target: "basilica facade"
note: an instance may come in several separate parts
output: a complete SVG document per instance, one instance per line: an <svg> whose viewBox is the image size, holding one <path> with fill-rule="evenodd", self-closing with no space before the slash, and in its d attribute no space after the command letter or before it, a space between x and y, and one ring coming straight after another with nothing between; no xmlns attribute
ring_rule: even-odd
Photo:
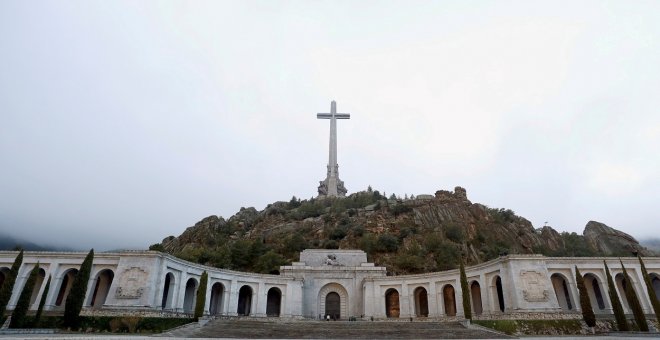
<svg viewBox="0 0 660 340"><path fill-rule="evenodd" d="M280 268L280 275L271 275L234 271L209 267L185 261L164 253L149 251L134 251L99 253L95 255L83 312L94 315L129 315L172 316L193 313L202 272L208 273L204 313L211 316L237 316L347 320L352 319L376 320L389 318L453 320L463 319L462 293L458 270L411 275L387 276L386 268L368 262L365 252L358 250L333 250L309 249L301 252L299 261ZM653 312L637 258L621 258L632 282L625 282L619 258L555 258L538 255L506 255L490 261L466 268L473 318L478 319L560 319L581 317L578 291L575 280L575 265L583 275L593 309L596 314L612 314L603 260L607 262L625 311L631 313L623 290L625 285L631 284L638 296L645 313ZM29 273L38 261L41 268L31 300L31 309L37 310L47 278L51 276L51 284L46 299L45 310L62 310L74 278L86 254L77 252L25 252L8 309L13 309ZM660 296L660 258L648 257L643 259L652 281L654 295ZM0 252L0 284L5 278L18 252Z"/></svg>

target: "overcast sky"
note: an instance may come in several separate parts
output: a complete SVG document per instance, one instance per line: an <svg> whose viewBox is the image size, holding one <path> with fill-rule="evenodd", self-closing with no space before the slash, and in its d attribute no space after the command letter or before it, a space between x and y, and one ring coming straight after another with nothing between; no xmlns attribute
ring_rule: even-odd
<svg viewBox="0 0 660 340"><path fill-rule="evenodd" d="M546 221L558 230L581 232L588 220L597 220L641 238L658 236L660 214L660 3L656 1L109 1L0 1L0 231L36 242L86 249L140 248L177 234L208 215L232 216L240 207L253 206L260 210L273 201L315 197L318 184L326 175L329 121L316 119L317 112L328 112L334 98L340 112L351 112L351 119L338 122L339 174L350 193L372 187L388 194L432 194L437 190L464 186L471 201L511 209L541 228Z"/></svg>

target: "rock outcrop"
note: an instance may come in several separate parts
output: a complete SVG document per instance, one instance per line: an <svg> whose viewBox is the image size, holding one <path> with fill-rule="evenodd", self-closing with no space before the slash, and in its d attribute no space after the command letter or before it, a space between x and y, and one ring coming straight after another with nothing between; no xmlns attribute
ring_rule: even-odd
<svg viewBox="0 0 660 340"><path fill-rule="evenodd" d="M638 254L642 256L654 256L653 252L641 246L635 238L628 234L610 227L602 223L594 221L589 221L586 226L583 233L586 240L591 247L601 253L609 255L620 256L629 256L632 254Z"/></svg>
<svg viewBox="0 0 660 340"><path fill-rule="evenodd" d="M364 249L376 264L388 267L392 274L417 273L455 268L460 256L472 265L506 254L543 254L549 256L632 256L633 250L644 256L653 254L629 235L597 222L589 221L582 236L576 233L558 232L550 226L535 229L530 221L515 214L511 209L497 209L469 201L465 188L457 187L453 191L439 190L433 195L418 195L416 199L387 199L376 191L362 191L346 197L284 202L275 202L261 211L251 208L243 208L227 220L217 216L209 216L186 230L178 237L170 236L162 241L161 246L168 252L189 260L211 265L241 270L251 270L267 272L277 269L277 265L297 260L298 251L308 248Z"/></svg>

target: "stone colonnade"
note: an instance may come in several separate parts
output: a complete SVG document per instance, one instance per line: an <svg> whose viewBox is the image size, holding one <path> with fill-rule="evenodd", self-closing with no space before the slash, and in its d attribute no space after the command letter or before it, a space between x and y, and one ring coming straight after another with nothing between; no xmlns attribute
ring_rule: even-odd
<svg viewBox="0 0 660 340"><path fill-rule="evenodd" d="M281 268L281 276L232 271L194 264L160 252L142 251L96 253L83 307L87 313L129 314L133 312L152 312L162 315L189 314L194 311L201 275L205 270L209 274L204 311L208 315L301 318L331 318L346 319L352 317L369 319L404 318L432 318L446 320L463 318L462 293L457 270L415 275L385 276L386 270L366 261L366 253L354 250L305 250L301 255L301 261ZM584 277L593 310L597 314L612 314L602 258L553 258L536 255L509 255L478 265L466 268L473 317L485 319L533 316L580 317L579 295L575 281L575 265ZM38 261L41 267L29 309L37 310L47 278L51 276L51 284L44 309L53 311L62 310L75 275L86 254L70 252L26 252L8 308L12 310L30 271ZM632 285L646 314L653 312L637 258L622 258L632 282L624 281L618 258L606 258L625 312L631 313L623 291L625 285ZM644 258L645 263L653 282L654 293L660 296L660 258ZM17 252L0 252L0 283L4 280Z"/></svg>

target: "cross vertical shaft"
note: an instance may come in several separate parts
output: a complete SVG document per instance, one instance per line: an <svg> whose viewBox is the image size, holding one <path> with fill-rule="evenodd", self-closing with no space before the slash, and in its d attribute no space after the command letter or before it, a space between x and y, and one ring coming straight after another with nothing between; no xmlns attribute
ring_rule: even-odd
<svg viewBox="0 0 660 340"><path fill-rule="evenodd" d="M343 197L347 192L342 181L338 178L337 147L337 134L336 119L350 119L350 114L344 113L337 113L336 106L336 101L331 101L331 113L320 113L316 115L318 119L330 119L329 159L327 169L327 175L325 180L320 182L318 189L319 197Z"/></svg>

